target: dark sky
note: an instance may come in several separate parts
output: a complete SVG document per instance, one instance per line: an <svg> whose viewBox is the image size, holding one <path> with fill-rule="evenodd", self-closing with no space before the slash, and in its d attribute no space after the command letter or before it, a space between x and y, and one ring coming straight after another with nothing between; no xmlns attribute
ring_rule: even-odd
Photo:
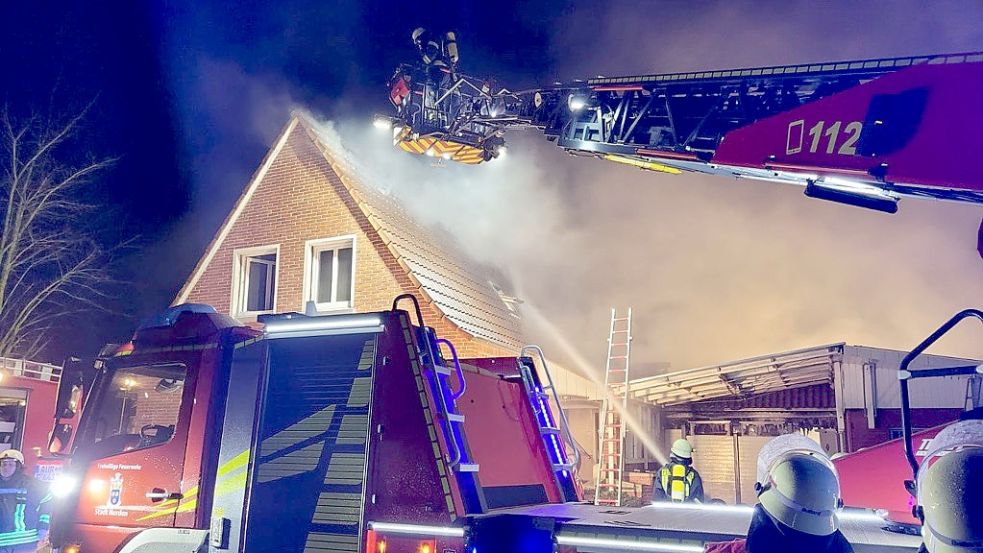
<svg viewBox="0 0 983 553"><path fill-rule="evenodd" d="M261 159L292 107L303 106L327 119L339 121L369 120L373 112L386 109L384 84L396 64L413 59L408 34L416 26L457 31L464 65L469 73L495 76L513 88L597 75L717 68L983 49L983 4L976 2L821 2L747 1L666 2L510 1L442 3L300 0L269 2L23 2L7 3L0 25L0 98L16 112L51 110L69 113L96 99L88 121L86 145L95 155L121 158L94 191L112 218L110 237L139 236L138 247L128 252L117 270L120 277L133 283L116 307L128 317L97 316L96 323L65 331L52 358L70 350L85 350L125 335L137 320L168 305Z"/></svg>

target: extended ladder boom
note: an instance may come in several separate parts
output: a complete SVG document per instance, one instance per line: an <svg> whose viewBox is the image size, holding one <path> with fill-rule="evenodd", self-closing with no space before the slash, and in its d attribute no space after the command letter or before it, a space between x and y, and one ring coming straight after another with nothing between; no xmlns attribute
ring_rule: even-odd
<svg viewBox="0 0 983 553"><path fill-rule="evenodd" d="M599 78L517 92L491 86L488 81L449 71L436 80L431 72L406 66L397 71L398 83L414 82L412 92L400 97L394 118L394 144L407 151L475 164L492 159L504 151L506 129L519 126L540 128L551 141L573 154L592 156L635 167L666 173L696 172L804 185L806 195L894 213L900 195L983 203L983 174L969 162L983 146L983 114L977 99L983 96L983 53L963 53L725 70ZM413 73L418 77L406 82L401 76Z"/></svg>

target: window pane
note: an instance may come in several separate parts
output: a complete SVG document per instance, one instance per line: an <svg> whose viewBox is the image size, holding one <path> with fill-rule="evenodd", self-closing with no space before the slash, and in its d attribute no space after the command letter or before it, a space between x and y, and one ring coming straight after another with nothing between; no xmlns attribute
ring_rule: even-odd
<svg viewBox="0 0 983 553"><path fill-rule="evenodd" d="M247 292L246 305L246 311L264 311L272 308L269 296L267 292L268 288L268 284L269 266L265 263L249 259L247 262L247 277L246 288Z"/></svg>
<svg viewBox="0 0 983 553"><path fill-rule="evenodd" d="M26 407L27 392L23 390L0 388L0 450L5 450L11 448L24 450L21 443Z"/></svg>
<svg viewBox="0 0 983 553"><path fill-rule="evenodd" d="M332 301L332 278L334 250L326 250L317 253L318 259L318 273L316 287L316 294L315 299L317 303L330 303Z"/></svg>
<svg viewBox="0 0 983 553"><path fill-rule="evenodd" d="M338 250L338 276L337 283L338 289L336 301L343 302L351 302L352 274L353 261L352 258L353 251L351 247Z"/></svg>
<svg viewBox="0 0 983 553"><path fill-rule="evenodd" d="M182 365L164 365L166 366L134 367L118 369L112 377L100 378L100 385L103 389L99 404L93 406L94 439L96 456L100 457L128 450L151 446L167 442L173 436L181 408L186 371Z"/></svg>

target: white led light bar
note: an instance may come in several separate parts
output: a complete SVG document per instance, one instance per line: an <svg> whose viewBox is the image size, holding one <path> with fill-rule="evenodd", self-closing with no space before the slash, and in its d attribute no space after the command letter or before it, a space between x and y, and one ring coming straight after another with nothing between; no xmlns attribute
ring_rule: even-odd
<svg viewBox="0 0 983 553"><path fill-rule="evenodd" d="M369 527L377 532L397 534L433 536L464 537L464 529L459 527L447 527L378 522L370 522Z"/></svg>
<svg viewBox="0 0 983 553"><path fill-rule="evenodd" d="M842 510L837 512L836 513L836 517L841 521L866 522L883 525L886 521L883 517L875 513L867 511L854 511Z"/></svg>
<svg viewBox="0 0 983 553"><path fill-rule="evenodd" d="M685 510L722 513L752 515L754 509L752 506L744 505L726 505L704 504L661 502L653 502L649 507L662 510ZM841 510L836 512L836 516L843 521L879 523L881 524L885 522L884 518L872 512L863 510Z"/></svg>
<svg viewBox="0 0 983 553"><path fill-rule="evenodd" d="M265 333L272 334L294 332L313 332L331 330L363 330L367 332L378 332L382 330L382 321L378 316L367 315L351 317L339 317L327 316L270 321L265 324Z"/></svg>
<svg viewBox="0 0 983 553"><path fill-rule="evenodd" d="M753 507L745 505L730 505L708 504L686 503L662 502L653 502L649 507L662 510L685 510L707 512L738 514L742 514L749 515L753 513Z"/></svg>
<svg viewBox="0 0 983 553"><path fill-rule="evenodd" d="M705 550L703 546L641 541L634 541L627 539L619 539L573 536L565 536L561 534L557 538L557 543L561 545L603 548L610 548L614 551L642 551L660 553L701 553Z"/></svg>

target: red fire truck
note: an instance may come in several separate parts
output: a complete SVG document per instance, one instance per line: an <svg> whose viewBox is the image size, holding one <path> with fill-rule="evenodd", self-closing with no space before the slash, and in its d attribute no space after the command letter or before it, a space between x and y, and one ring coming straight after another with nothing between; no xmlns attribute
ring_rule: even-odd
<svg viewBox="0 0 983 553"><path fill-rule="evenodd" d="M452 345L424 324L418 307L407 312L394 307L388 312L311 317L291 314L264 317L261 332L202 306L176 306L156 325L138 329L131 342L102 360L81 411L71 409L69 386L59 396L60 421L54 436L71 456L71 467L54 486L59 496L51 540L62 553L123 553L153 551L242 551L410 553L497 551L701 551L703 542L744 535L751 508L726 506L615 508L580 503L569 433L543 357L535 346L508 358L459 360ZM915 551L917 539L881 530L884 520L870 512L843 515L844 533L863 551Z"/></svg>
<svg viewBox="0 0 983 553"><path fill-rule="evenodd" d="M58 366L19 359L0 358L0 450L12 448L21 450L24 454L26 468L43 480L51 480L61 463L46 461L40 457L46 447L51 426L51 415L54 411L55 400L62 369Z"/></svg>

